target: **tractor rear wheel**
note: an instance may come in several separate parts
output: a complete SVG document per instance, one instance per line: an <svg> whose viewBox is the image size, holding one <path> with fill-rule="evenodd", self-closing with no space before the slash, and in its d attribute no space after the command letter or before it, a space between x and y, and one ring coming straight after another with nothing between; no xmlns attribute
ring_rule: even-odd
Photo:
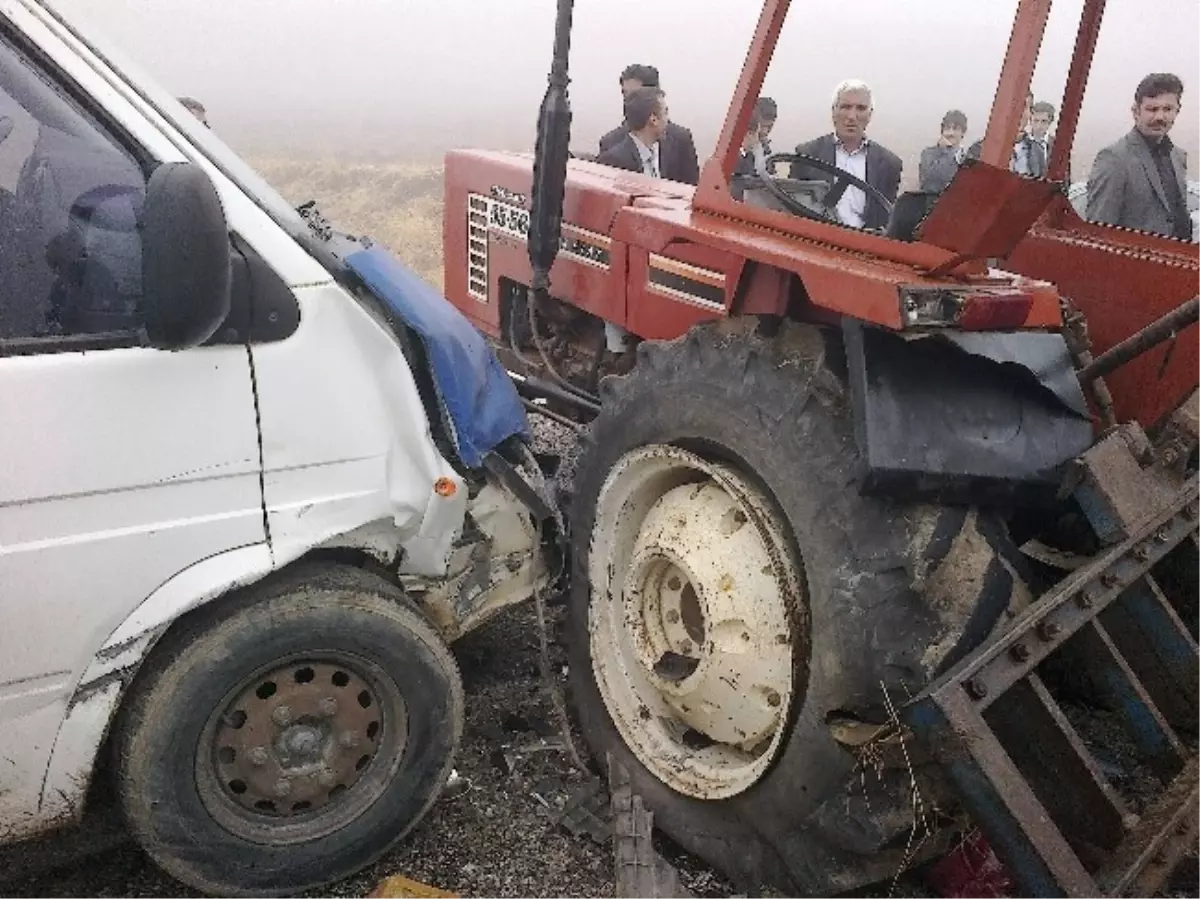
<svg viewBox="0 0 1200 899"><path fill-rule="evenodd" d="M858 758L833 736L833 722L886 720L888 699L898 705L985 637L1028 592L1015 572L1016 552L1001 521L974 510L897 502L860 494L861 460L855 443L837 333L743 317L699 327L674 342L642 345L632 374L603 381L603 403L579 462L572 519L574 579L567 624L574 713L598 763L610 757L627 769L663 832L749 890L768 883L789 893L831 894L891 875L909 844L914 771L855 771Z"/></svg>

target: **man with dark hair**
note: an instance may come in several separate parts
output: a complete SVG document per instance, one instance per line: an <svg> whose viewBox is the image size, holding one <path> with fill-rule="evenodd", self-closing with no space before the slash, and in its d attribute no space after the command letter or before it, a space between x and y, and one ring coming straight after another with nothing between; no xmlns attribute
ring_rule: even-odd
<svg viewBox="0 0 1200 899"><path fill-rule="evenodd" d="M662 143L668 129L669 115L663 91L655 87L642 87L634 90L627 95L624 102L625 123L627 128L624 138L600 153L596 161L601 164L645 174L651 177L664 177Z"/></svg>
<svg viewBox="0 0 1200 899"><path fill-rule="evenodd" d="M196 99L188 96L178 97L178 101L202 123L208 128L208 124L205 107Z"/></svg>
<svg viewBox="0 0 1200 899"><path fill-rule="evenodd" d="M966 115L958 109L947 111L941 122L939 140L935 145L924 149L921 154L919 165L919 190L928 193L939 193L945 190L957 172L965 154L962 144L968 125Z"/></svg>
<svg viewBox="0 0 1200 899"><path fill-rule="evenodd" d="M690 130L674 123L668 123L667 131L660 143L659 153L661 165L659 172L661 177L671 180L696 185L699 179L699 165L693 137ZM660 88L658 70L652 66L633 63L621 72L619 83L623 97L628 98L630 94L643 88ZM599 149L600 157L624 141L630 130L627 120L600 138Z"/></svg>
<svg viewBox="0 0 1200 899"><path fill-rule="evenodd" d="M1137 85L1131 110L1134 124L1129 134L1097 153L1088 181L1087 216L1090 220L1191 241L1192 226L1186 205L1186 154L1170 140L1169 133L1180 111L1183 86L1180 77L1169 73L1152 73Z"/></svg>
<svg viewBox="0 0 1200 899"><path fill-rule="evenodd" d="M832 98L831 115L834 131L796 147L796 154L813 157L866 181L892 203L896 200L904 164L895 153L867 137L866 131L873 113L872 93L868 84L858 80L845 80L836 87ZM882 229L888 224L889 212L880 202L860 188L849 185L835 208L841 222L855 228ZM821 170L808 167L802 160L791 165L791 177L798 180L819 179L833 182L833 175Z"/></svg>
<svg viewBox="0 0 1200 899"><path fill-rule="evenodd" d="M769 157L771 154L770 135L778 116L778 110L776 101L768 97L760 97L755 106L755 114L759 121L758 137L764 156Z"/></svg>
<svg viewBox="0 0 1200 899"><path fill-rule="evenodd" d="M1047 154L1044 146L1033 140L1030 133L1034 95L1031 90L1027 94L1019 130L1014 143L1009 165L1010 170L1018 174L1038 178L1044 177L1046 172ZM982 138L970 146L965 155L971 158L979 160L982 147Z"/></svg>
<svg viewBox="0 0 1200 899"><path fill-rule="evenodd" d="M1053 105L1045 101L1040 101L1033 104L1031 108L1030 127L1029 131L1033 138L1044 143L1048 147L1050 142L1049 137L1049 130L1055 119L1056 111Z"/></svg>
<svg viewBox="0 0 1200 899"><path fill-rule="evenodd" d="M734 199L744 199L744 182L738 179L755 175L761 166L765 165L766 156L762 135L763 123L758 105L752 111L737 161L733 170L734 182L731 186Z"/></svg>

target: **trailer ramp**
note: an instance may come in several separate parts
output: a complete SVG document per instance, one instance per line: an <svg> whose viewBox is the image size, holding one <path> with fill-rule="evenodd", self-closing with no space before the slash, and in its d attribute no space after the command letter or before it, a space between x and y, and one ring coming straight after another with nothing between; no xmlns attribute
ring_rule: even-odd
<svg viewBox="0 0 1200 899"><path fill-rule="evenodd" d="M1197 748L1198 659L1196 638L1155 577L1169 555L1196 570L1197 482L1195 474L1153 462L1142 434L1117 429L1077 461L1070 476L1075 497L1100 541L1111 544L1030 606L1005 629L906 706L901 716L934 755L956 787L964 805L1012 876L1021 896L1152 896L1185 854L1197 845L1198 789ZM1069 683L1084 684L1091 702L1119 721L1141 768L1161 785L1150 804L1131 802L1117 789L1120 773L1096 754L1096 741L1084 739L1060 699L1064 671ZM1194 591L1182 602L1197 603Z"/></svg>

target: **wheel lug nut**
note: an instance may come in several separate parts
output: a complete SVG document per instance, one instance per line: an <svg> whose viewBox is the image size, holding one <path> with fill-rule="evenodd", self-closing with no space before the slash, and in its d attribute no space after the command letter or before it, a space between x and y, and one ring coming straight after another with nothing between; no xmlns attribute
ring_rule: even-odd
<svg viewBox="0 0 1200 899"><path fill-rule="evenodd" d="M290 780L285 779L281 779L275 784L274 791L279 798L287 797L292 792L292 785Z"/></svg>
<svg viewBox="0 0 1200 899"><path fill-rule="evenodd" d="M666 614L666 620L672 624L676 623L680 620L680 616L678 611L671 609Z"/></svg>
<svg viewBox="0 0 1200 899"><path fill-rule="evenodd" d="M272 714L272 720L279 726L283 727L289 725L292 720L292 713L290 708L286 705L281 705L276 707Z"/></svg>
<svg viewBox="0 0 1200 899"><path fill-rule="evenodd" d="M256 766L264 766L269 760L269 754L266 748L260 746L255 748L250 751L249 756L251 763Z"/></svg>
<svg viewBox="0 0 1200 899"><path fill-rule="evenodd" d="M336 778L335 774L327 769L320 771L317 778L320 785L324 787L330 787L334 786L336 782Z"/></svg>
<svg viewBox="0 0 1200 899"><path fill-rule="evenodd" d="M335 698L331 697L326 697L319 702L319 712L325 717L331 717L337 713L338 706Z"/></svg>
<svg viewBox="0 0 1200 899"><path fill-rule="evenodd" d="M356 731L346 731L341 734L339 738L339 744L343 747L349 749L359 746L359 737Z"/></svg>
<svg viewBox="0 0 1200 899"><path fill-rule="evenodd" d="M766 695L767 702L769 706L774 707L780 706L782 700L780 694L774 690L770 690Z"/></svg>

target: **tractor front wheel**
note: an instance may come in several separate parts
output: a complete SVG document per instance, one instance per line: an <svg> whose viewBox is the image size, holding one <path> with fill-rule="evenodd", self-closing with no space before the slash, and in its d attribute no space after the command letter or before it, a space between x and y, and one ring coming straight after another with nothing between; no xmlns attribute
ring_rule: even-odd
<svg viewBox="0 0 1200 899"><path fill-rule="evenodd" d="M750 890L766 882L791 894L839 892L891 874L908 841L911 770L894 790L873 784L830 730L833 720L885 721L888 699L897 705L985 637L1025 588L1014 572L1015 551L1001 522L971 509L898 503L860 493L861 460L854 440L836 333L786 322L775 328L753 318L702 326L670 344L644 344L630 376L605 380L603 404L579 464L572 518L574 575L568 625L573 707L596 760L610 756L627 769L664 832Z"/></svg>

